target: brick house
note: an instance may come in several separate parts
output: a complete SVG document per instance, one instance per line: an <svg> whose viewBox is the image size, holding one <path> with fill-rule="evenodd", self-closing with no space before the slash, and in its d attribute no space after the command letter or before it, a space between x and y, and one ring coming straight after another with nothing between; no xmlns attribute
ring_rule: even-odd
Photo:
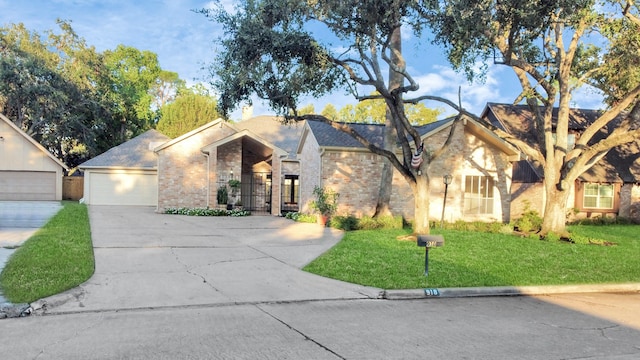
<svg viewBox="0 0 640 360"><path fill-rule="evenodd" d="M618 216L640 221L640 140L633 143L614 148L608 152L606 156L578 178L573 185L568 201L567 207L576 211L575 217L610 216ZM527 206L542 213L544 205L543 173L540 165L525 159L514 163L511 189L512 199L511 214L517 218ZM481 117L494 125L531 144L536 144L532 126L533 116L528 106L488 103ZM600 114L598 110L571 109L569 125L569 144L574 143L587 126L597 119ZM604 134L594 139L602 138Z"/></svg>
<svg viewBox="0 0 640 360"><path fill-rule="evenodd" d="M217 192L220 187L228 186L231 179L240 181L241 185L235 192L228 188L230 205L240 205L256 213L280 214L283 210L298 210L297 189L299 163L295 156L295 148L302 126L298 124L288 126L281 124L276 117L259 116L236 123L231 123L218 119L156 147L158 176L158 195L157 210L161 212L170 207L220 207L217 201Z"/></svg>
<svg viewBox="0 0 640 360"><path fill-rule="evenodd" d="M431 164L428 170L431 178L431 194L430 213L432 219L439 219L442 213L445 187L443 180L443 175L452 175L454 181L449 185L444 216L446 221L465 220L510 221L510 193L512 162L518 159L519 152L473 119L465 119L457 123L451 118L417 127L427 150L436 150L442 146L450 132L452 126L456 126L450 147L446 154ZM378 175L382 168L382 159L365 148L356 140L324 123L316 121L306 121L297 151L300 162L300 197L301 211L308 211L309 201L313 200L312 192L315 186L327 186L341 194L338 203L338 214L373 215L380 180ZM391 212L412 219L414 210L413 196L410 186L398 172L394 170ZM351 124L353 128L370 141L378 145L382 144L383 125Z"/></svg>

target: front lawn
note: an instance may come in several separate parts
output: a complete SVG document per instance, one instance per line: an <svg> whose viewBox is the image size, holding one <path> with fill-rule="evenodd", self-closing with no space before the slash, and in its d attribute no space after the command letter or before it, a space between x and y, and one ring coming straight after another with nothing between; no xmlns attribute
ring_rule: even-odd
<svg viewBox="0 0 640 360"><path fill-rule="evenodd" d="M90 278L94 271L94 259L88 215L86 205L70 202L63 202L64 206L52 219L21 246L11 257L0 275L0 286L6 298L13 303L29 303L44 297L56 294L77 286Z"/></svg>
<svg viewBox="0 0 640 360"><path fill-rule="evenodd" d="M586 244L574 244L558 241L545 241L530 237L521 237L513 235L435 229L432 233L444 235L445 246L431 249L429 253L429 277L424 277L424 263L425 249L417 246L415 242L397 240L397 236L409 234L409 230L376 230L347 232L341 242L322 256L306 266L304 270L324 276L364 285L387 289L409 289L429 287L467 287L544 285L640 282L640 241L637 235L640 231L640 225L581 225L568 227L571 232L583 238L615 243L610 246Z"/></svg>

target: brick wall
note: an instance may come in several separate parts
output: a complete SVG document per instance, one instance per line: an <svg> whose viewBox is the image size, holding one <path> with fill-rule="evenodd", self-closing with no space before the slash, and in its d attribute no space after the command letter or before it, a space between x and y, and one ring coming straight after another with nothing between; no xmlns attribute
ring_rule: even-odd
<svg viewBox="0 0 640 360"><path fill-rule="evenodd" d="M209 177L207 173L208 165L216 166L217 161L210 159L210 164L207 164L207 157L201 151L204 147L236 132L226 126L220 126L216 124L207 128L163 149L158 152L158 211L160 212L169 207L206 207L215 196L216 186L212 184L212 191L208 192Z"/></svg>
<svg viewBox="0 0 640 360"><path fill-rule="evenodd" d="M314 187L320 185L320 175L322 167L320 148L314 137L310 134L303 134L303 139L304 145L298 155L300 162L300 179L300 211L310 213L309 202L313 200L313 195L312 195Z"/></svg>
<svg viewBox="0 0 640 360"><path fill-rule="evenodd" d="M629 219L637 223L640 223L640 186L633 184L625 184L621 187L620 196L620 205L619 216L625 218Z"/></svg>
<svg viewBox="0 0 640 360"><path fill-rule="evenodd" d="M447 152L427 167L424 163L422 170L429 172L431 195L429 207L431 219L439 220L442 214L445 186L442 179L445 174L453 174L453 182L448 186L447 202L445 210L445 221L453 221L460 219L494 221L499 221L509 217L510 199L509 191L510 183L511 165L502 153L470 134L463 131L464 125L459 123ZM378 156L366 151L324 151L321 161L322 183L340 193L338 205L338 214L353 214L357 216L370 215L374 214L382 166L382 161ZM494 195L494 212L489 216L471 216L463 212L463 179L464 175L478 175L495 177L497 186ZM390 204L392 212L409 219L413 218L414 212L413 194L410 184L394 169L392 198ZM307 140L301 154L302 174L307 183L314 179L313 172L319 170L317 165L309 164L319 152L313 147L318 145ZM442 146L449 134L449 127L430 136L425 142L426 151L434 151ZM312 200L312 186L307 186L304 190L305 194L304 201ZM308 207L303 207L303 211L308 211Z"/></svg>

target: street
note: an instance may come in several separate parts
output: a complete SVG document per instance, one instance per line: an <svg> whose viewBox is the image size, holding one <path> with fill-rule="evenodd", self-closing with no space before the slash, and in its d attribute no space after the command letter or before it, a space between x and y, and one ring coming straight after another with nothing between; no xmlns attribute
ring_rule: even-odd
<svg viewBox="0 0 640 360"><path fill-rule="evenodd" d="M83 312L28 317L0 321L3 360L24 359L600 359L640 359L640 294L574 294L569 295L406 300L396 301L368 299L249 303L235 303L113 311Z"/></svg>

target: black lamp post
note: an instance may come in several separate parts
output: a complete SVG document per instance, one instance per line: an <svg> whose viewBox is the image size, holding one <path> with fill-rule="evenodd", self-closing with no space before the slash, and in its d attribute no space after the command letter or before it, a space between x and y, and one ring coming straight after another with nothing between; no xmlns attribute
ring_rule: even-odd
<svg viewBox="0 0 640 360"><path fill-rule="evenodd" d="M443 176L443 181L445 185L445 189L443 203L443 204L440 227L442 228L443 226L445 210L447 197L448 187L451 184L452 180L452 175L448 174L447 174Z"/></svg>

